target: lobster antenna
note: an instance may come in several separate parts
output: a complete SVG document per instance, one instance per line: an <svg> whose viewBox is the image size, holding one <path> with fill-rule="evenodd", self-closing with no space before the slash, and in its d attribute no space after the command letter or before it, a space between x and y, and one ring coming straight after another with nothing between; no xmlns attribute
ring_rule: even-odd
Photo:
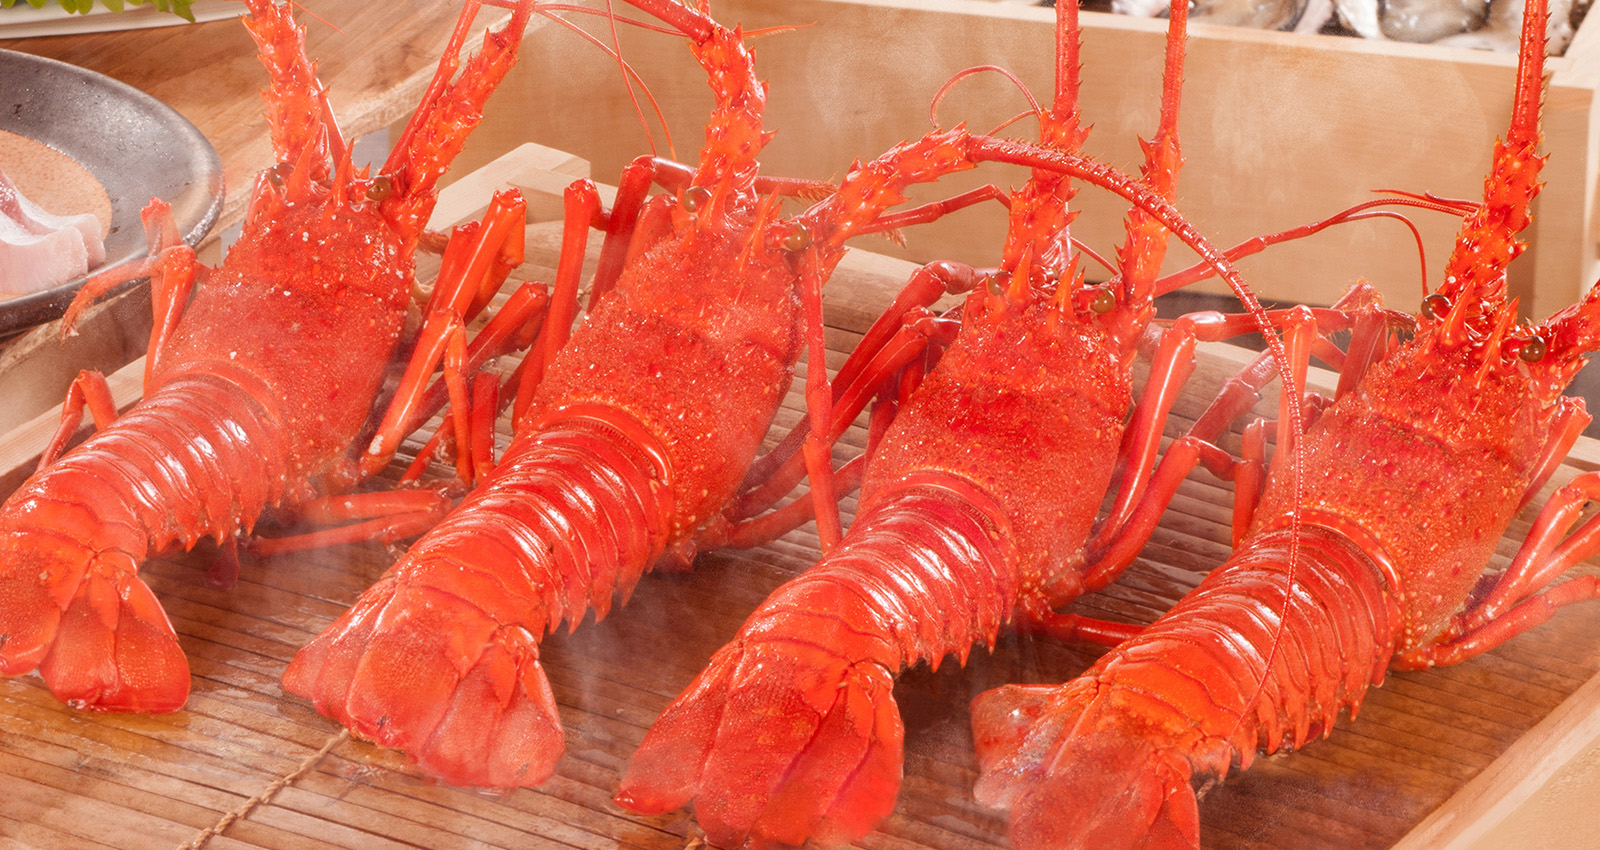
<svg viewBox="0 0 1600 850"><path fill-rule="evenodd" d="M967 155L973 161L992 161L1062 172L1116 194L1150 214L1170 232L1217 271L1256 322L1279 368L1286 392L1299 390L1299 384L1288 365L1282 339L1272 328L1270 319L1255 296L1227 257L1208 240L1171 204L1140 182L1113 168L1084 155L1046 149L1013 140L974 136L969 139ZM1287 405L1291 428L1300 429L1305 418L1297 396ZM1298 498L1300 487L1300 467L1297 450L1293 460L1294 495ZM1298 532L1298 517L1292 517L1291 528Z"/></svg>
<svg viewBox="0 0 1600 850"><path fill-rule="evenodd" d="M565 11L592 14L603 14L597 10L559 5L542 5L537 9L543 16L559 24L614 58L622 70L625 80L630 81L628 87L630 97L652 153L656 151L653 137L638 100L633 91L632 83L637 82L663 131L670 157L676 157L675 148L670 129L659 103L650 91L641 74L622 56L620 48L610 45L567 19L553 13L553 11ZM618 15L611 18L613 25L618 22L632 25L649 31L672 35L681 35L679 31ZM613 42L617 35L613 28Z"/></svg>
<svg viewBox="0 0 1600 850"><path fill-rule="evenodd" d="M1426 269L1426 252L1419 229L1411 219L1396 211L1381 208L1391 206L1409 206L1460 215L1457 209L1419 199L1403 198L1386 198L1360 203L1322 220L1275 233L1252 237L1224 251L1230 263L1258 253L1274 245L1312 235L1338 224L1381 218L1393 219L1405 225L1411 233L1418 249L1419 264L1424 297L1428 293ZM1153 284L1153 294L1158 296L1172 292L1215 275L1215 270L1203 260L1185 269L1157 279Z"/></svg>
<svg viewBox="0 0 1600 850"><path fill-rule="evenodd" d="M1057 14L1055 56L1056 60L1054 98L1052 106L1052 128L1062 133L1059 143L1075 150L1081 146L1087 131L1081 130L1078 103L1081 84L1081 44L1079 33L1077 0L1067 0L1055 3ZM1057 140L1052 139L1045 142L1055 147Z"/></svg>
<svg viewBox="0 0 1600 850"><path fill-rule="evenodd" d="M1448 302L1448 311L1441 315L1437 309L1423 309L1423 320L1428 327L1438 329L1437 338L1450 347L1468 341L1467 320L1492 320L1484 309L1505 299L1507 267L1527 246L1516 238L1530 223L1530 203L1541 187L1537 176L1544 159L1535 153L1540 140L1539 120L1542 95L1547 11L1545 0L1527 0L1523 19L1513 109L1506 137L1495 145L1490 171L1485 179L1483 203L1466 219L1456 238L1454 250L1445 266L1445 279L1429 300L1438 296Z"/></svg>
<svg viewBox="0 0 1600 850"><path fill-rule="evenodd" d="M1045 119L1042 108L1023 82L1010 70L998 65L980 65L964 69L956 73L937 90L930 103L929 116L931 124L936 131L942 128L937 116L937 110L944 97L962 80L986 71L997 73L1011 81L1029 103L1030 109L1008 119L990 131L989 136L994 134L1029 115L1036 115L1042 123Z"/></svg>
<svg viewBox="0 0 1600 850"><path fill-rule="evenodd" d="M1187 15L1187 3L1173 2L1170 10L1163 76L1160 114L1156 134L1148 141L1140 140L1146 159L1141 171L1142 180L1170 203L1175 201L1177 178L1183 162L1178 131L1178 118L1183 77ZM1118 253L1118 268L1122 286L1112 288L1123 305L1130 308L1135 315L1125 316L1124 321L1140 322L1151 310L1156 278L1166 254L1167 238L1159 224L1147 213L1136 207L1129 212L1125 243Z"/></svg>
<svg viewBox="0 0 1600 850"><path fill-rule="evenodd" d="M1080 150L1087 136L1087 129L1082 127L1079 100L1081 85L1081 35L1078 16L1078 0L1059 0L1056 4L1054 92L1051 109L1040 127L1041 144L1074 153ZM1067 209L1077 190L1066 179L1048 179L1042 187L1062 206L1064 219L1059 231L1053 229L1040 234L1036 241L1036 253L1046 275L1058 275L1064 279L1058 286L1073 287L1073 281L1065 279L1076 264L1069 227L1075 214Z"/></svg>
<svg viewBox="0 0 1600 850"><path fill-rule="evenodd" d="M617 17L611 0L606 0L607 24L611 40L610 46L623 73L625 85L630 102L645 132L647 145L653 155L656 151L653 138L633 84L634 78L629 76L629 65L622 57L617 25ZM670 133L670 129L661 115L659 104L640 78L639 85L660 120L667 143L669 158L677 159L676 152Z"/></svg>

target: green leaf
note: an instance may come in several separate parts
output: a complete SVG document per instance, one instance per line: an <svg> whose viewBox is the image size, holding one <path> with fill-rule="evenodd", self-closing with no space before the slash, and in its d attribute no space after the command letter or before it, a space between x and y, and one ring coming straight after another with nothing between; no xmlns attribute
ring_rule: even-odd
<svg viewBox="0 0 1600 850"><path fill-rule="evenodd" d="M169 12L193 23L194 17L190 7L193 0L99 0L106 9L116 13L124 11L125 5L140 6L147 4L151 5L160 12ZM95 0L25 0L34 9L42 8L53 2L67 12L77 14L87 14L94 8ZM18 0L0 0L0 9L12 8Z"/></svg>

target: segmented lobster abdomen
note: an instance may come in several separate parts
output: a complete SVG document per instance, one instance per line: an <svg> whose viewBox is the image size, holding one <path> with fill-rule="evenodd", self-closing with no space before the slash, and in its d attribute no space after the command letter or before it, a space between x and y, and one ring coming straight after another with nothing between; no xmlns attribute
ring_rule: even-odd
<svg viewBox="0 0 1600 850"><path fill-rule="evenodd" d="M1187 753L1197 772L1223 776L1234 759L1246 768L1256 751L1298 746L1331 728L1341 708L1355 710L1369 687L1381 680L1393 650L1400 617L1377 568L1353 542L1336 532L1313 526L1301 527L1297 546L1289 529L1264 532L1245 540L1240 549L1139 637L1118 646L1084 676L1098 684L1097 702L1137 726L1165 730L1156 736ZM1292 572L1289 566L1291 545L1295 550Z"/></svg>
<svg viewBox="0 0 1600 850"><path fill-rule="evenodd" d="M189 547L201 536L225 537L250 526L264 507L283 498L288 450L273 416L238 385L220 377L195 374L177 377L110 426L29 479L0 509L0 673L16 675L38 667L53 693L76 707L155 712L179 709L188 695L188 667L164 612L136 572L148 553L179 543Z"/></svg>
<svg viewBox="0 0 1600 850"><path fill-rule="evenodd" d="M1018 590L1014 548L982 511L959 496L930 482L899 488L858 517L839 548L820 563L780 588L747 620L739 638L745 640L817 642L819 633L838 634L837 649L851 663L875 661L894 673L923 659L937 665L944 656L954 653L963 663L975 642L992 647L1002 625L1010 618Z"/></svg>
<svg viewBox="0 0 1600 850"><path fill-rule="evenodd" d="M103 530L97 534L75 522L69 527L83 546L93 549L116 547L141 560L147 552L177 543L190 547L201 537L223 538L251 526L265 507L282 500L290 453L275 415L238 384L217 375L194 373L177 376L103 431L97 433L27 481L8 501L0 521L10 530L48 533L56 515L83 510L98 517Z"/></svg>
<svg viewBox="0 0 1600 850"><path fill-rule="evenodd" d="M555 703L539 662L538 637L564 620L575 626L590 606L603 618L614 593L625 595L664 549L671 501L661 483L656 447L639 446L619 428L588 416L571 416L519 434L505 459L450 517L430 531L334 624L299 652L283 676L287 689L311 697L318 710L378 744L408 751L429 773L458 784L504 787L539 783L549 776L562 752L563 737Z"/></svg>
<svg viewBox="0 0 1600 850"><path fill-rule="evenodd" d="M575 625L591 606L604 618L614 594L626 595L664 549L670 504L660 485L660 474L648 451L632 444L625 435L596 419L577 417L554 422L537 432L519 436L504 461L464 504L417 543L391 571L396 582L431 585L500 623L525 628L536 634L555 629L565 619Z"/></svg>
<svg viewBox="0 0 1600 850"><path fill-rule="evenodd" d="M1017 588L1014 550L1008 537L998 534L988 512L944 486L947 476L932 475L885 493L875 507L858 516L844 542L827 559L772 594L654 725L632 759L617 799L631 811L666 812L695 797L697 820L716 846L798 846L814 835L826 847L853 841L890 812L901 780L903 728L892 694L894 674L920 660L938 661L951 652L963 658L978 640L991 644L1014 604Z"/></svg>
<svg viewBox="0 0 1600 850"><path fill-rule="evenodd" d="M1012 842L1023 848L1198 846L1198 818L1193 778L1222 778L1235 761L1247 768L1256 751L1293 747L1330 728L1341 708L1355 710L1369 686L1380 680L1394 646L1400 616L1375 566L1345 536L1309 525L1301 529L1292 574L1288 567L1292 535L1286 529L1258 533L1143 634L1116 647L1084 674L1063 686L1013 685L987 692L973 702L974 732L983 774L974 791L980 802L1012 808Z"/></svg>

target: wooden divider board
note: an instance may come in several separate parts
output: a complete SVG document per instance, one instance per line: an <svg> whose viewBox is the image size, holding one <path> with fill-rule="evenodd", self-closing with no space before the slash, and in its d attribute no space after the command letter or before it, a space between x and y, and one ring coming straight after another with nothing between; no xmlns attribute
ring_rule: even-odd
<svg viewBox="0 0 1600 850"><path fill-rule="evenodd" d="M239 585L226 592L203 583L210 555L199 552L152 560L143 573L165 605L193 667L193 694L185 710L157 717L80 713L55 701L35 675L0 680L0 847L174 848L314 755L339 728L279 686L279 676L295 651L325 626L392 562L395 553L378 546L355 546L246 564ZM691 573L647 576L624 609L543 643L543 660L562 710L569 747L555 777L539 788L497 794L435 785L394 753L355 740L339 744L304 776L208 844L215 848L643 848L673 850L694 844L695 826L686 812L648 819L628 815L610 803L620 771L649 724L766 595L816 558L815 537L806 528L758 550L704 554ZM1478 775L1516 781L1520 763L1560 758L1559 734L1524 736L1547 716L1580 717L1596 688L1584 686L1600 667L1600 606L1575 609L1491 654L1453 669L1394 675L1368 698L1357 721L1342 720L1330 737L1290 756L1268 758L1209 794L1201 805L1206 848L1389 848ZM907 779L895 815L857 846L879 850L1005 846L1003 820L970 800L975 771L966 707L972 695L1006 681L1061 681L1092 663L1093 650L1005 636L993 653L976 651L966 668L915 669L895 691L907 724ZM1200 475L1187 482L1140 563L1115 587L1082 603L1085 611L1140 620L1153 618L1227 555L1228 489ZM842 265L829 290L829 357L834 368L911 267L858 252ZM507 182L534 188L584 172L582 161L530 146L490 165L441 202L440 215L471 215L474 191ZM1168 431L1185 428L1218 385L1249 354L1220 346L1208 349ZM529 262L518 275L547 280L554 270L559 224L530 224ZM24 468L54 424L41 422L0 439L1 472ZM1507 793L1491 780L1444 830L1406 848L1435 846ZM1558 477L1595 467L1596 444L1586 440ZM138 389L137 363L112 379L123 402ZM1499 549L1503 564L1528 526L1519 521ZM787 401L778 425L793 425L801 409L798 392ZM838 456L860 450L860 430L848 434ZM1528 750L1507 761L1508 748Z"/></svg>

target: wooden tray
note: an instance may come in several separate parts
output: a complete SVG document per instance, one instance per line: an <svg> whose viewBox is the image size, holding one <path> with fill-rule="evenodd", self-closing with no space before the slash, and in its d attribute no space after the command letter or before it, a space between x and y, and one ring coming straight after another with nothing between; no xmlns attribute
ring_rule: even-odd
<svg viewBox="0 0 1600 850"><path fill-rule="evenodd" d="M1475 50L1191 23L1179 130L1186 162L1178 184L1178 207L1221 245L1317 220L1371 198L1376 189L1406 189L1479 199L1495 139L1507 132L1516 56ZM767 173L837 180L846 164L928 131L928 104L944 82L965 68L994 63L1015 72L1040 99L1048 100L1053 72L1053 11L1033 3L955 0L714 0L711 11L724 24L758 28L802 26L755 41L758 74L770 84L764 125L778 134L760 156ZM1600 149L1600 15L1589 15L1563 57L1551 58L1543 119L1546 187L1536 203L1531 249L1511 271L1511 285L1526 312L1542 317L1574 301L1600 274L1600 215L1596 215ZM525 108L491 113L473 141L491 157L527 140L583 154L606 177L648 148L639 117L613 60L576 38L550 36L513 68L503 91ZM1081 114L1092 128L1085 151L1131 172L1143 161L1135 139L1155 131L1166 21L1088 12L1083 14ZM1263 296L1303 303L1331 304L1357 276L1364 277L1407 308L1420 297L1415 243L1392 221L1338 227L1245 261L1241 267ZM679 39L623 29L620 44L659 102L681 158L693 159L710 99L703 72ZM905 256L920 263L943 258L993 265L1004 224L964 214L908 232ZM986 131L1029 107L1010 83L991 73L964 80L938 107L940 121ZM1123 202L1097 190L1080 191L1074 235L1092 245L1120 244ZM1457 225L1447 216L1417 215L1435 281ZM941 181L939 192L989 181L1020 183L1024 176L984 171ZM1186 250L1170 251L1169 271L1192 260ZM655 129L655 148L666 155L666 139ZM559 120L528 121L528 114L559 116ZM587 22L609 43L608 29Z"/></svg>
<svg viewBox="0 0 1600 850"><path fill-rule="evenodd" d="M327 624L391 563L395 554L377 546L357 546L246 564L239 585L224 593L204 586L208 552L152 560L143 572L170 614L194 670L193 694L185 710L158 717L87 714L66 709L32 676L0 680L0 847L171 848L184 843L317 753L339 728L279 687L279 676L294 652ZM563 712L569 750L554 778L538 789L492 794L440 786L424 778L398 755L354 740L339 743L303 776L209 843L214 848L684 848L696 831L688 814L639 819L610 804L620 770L649 724L766 594L816 558L815 539L807 528L753 552L703 555L692 573L644 578L630 604L604 622L547 639L542 656ZM1600 669L1600 605L1564 611L1555 621L1489 655L1454 669L1395 675L1369 698L1359 717L1294 756L1269 758L1209 795L1202 805L1206 847L1294 850L1440 846L1508 792L1488 781L1462 818L1424 838L1406 836L1476 776L1515 775L1535 755L1503 756L1521 746L1548 751L1561 730L1540 732L1536 746L1518 742L1568 699ZM977 652L966 668L914 669L896 689L907 724L907 777L896 814L857 846L876 849L1004 847L1003 821L969 799L975 773L966 706L974 694L1007 681L1061 681L1092 662L1093 651L1007 637L993 654ZM1199 476L1187 483L1136 570L1111 590L1084 602L1085 610L1147 620L1158 614L1225 556L1229 490ZM554 191L585 170L584 162L529 145L450 188L435 223L471 217L490 186L519 184L551 211ZM829 286L830 362L836 364L910 270L906 263L854 252ZM1246 354L1222 347L1210 350L1172 425L1181 429ZM43 419L0 439L0 468L14 485L54 424ZM546 280L553 272L558 224L530 224L529 263L518 275ZM121 402L137 396L140 363L112 379ZM1559 477L1595 467L1596 443L1587 440ZM796 421L800 403L795 393L780 418L783 426ZM1500 549L1507 557L1527 525L1519 522ZM847 436L841 457L862 444L859 432Z"/></svg>

